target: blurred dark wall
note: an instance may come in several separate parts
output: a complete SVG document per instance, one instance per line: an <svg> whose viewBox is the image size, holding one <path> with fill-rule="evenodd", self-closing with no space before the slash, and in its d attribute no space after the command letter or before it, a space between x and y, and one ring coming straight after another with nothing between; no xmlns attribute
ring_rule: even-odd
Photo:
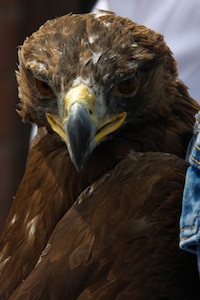
<svg viewBox="0 0 200 300"><path fill-rule="evenodd" d="M73 0L74 1L60 0L47 0L1 0L0 7L0 96L0 232L4 223L12 202L12 198L15 194L20 181L24 172L29 143L29 138L31 126L27 124L23 124L20 117L16 114L16 104L18 103L16 79L15 78L15 71L17 67L17 46L22 44L26 36L28 36L47 20L63 15L69 12L80 13L84 13L90 11L95 1Z"/></svg>

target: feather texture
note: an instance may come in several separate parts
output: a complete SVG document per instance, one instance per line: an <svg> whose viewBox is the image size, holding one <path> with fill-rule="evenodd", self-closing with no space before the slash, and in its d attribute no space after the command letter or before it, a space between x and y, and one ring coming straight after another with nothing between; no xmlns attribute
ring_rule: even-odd
<svg viewBox="0 0 200 300"><path fill-rule="evenodd" d="M196 257L185 253L178 248L179 220L181 208L182 192L187 164L182 160L170 154L154 153L132 153L128 158L119 163L117 167L107 173L99 180L86 189L57 225L35 269L10 299L148 299L199 299L198 273L195 258Z"/></svg>
<svg viewBox="0 0 200 300"><path fill-rule="evenodd" d="M18 111L24 121L33 122L39 126L39 133L29 152L26 170L14 200L0 240L0 299L100 299L145 299L189 299L194 300L200 298L198 274L194 255L183 253L178 247L179 232L179 221L182 193L187 165L183 159L192 133L195 113L199 110L199 106L189 95L186 87L178 78L176 62L162 35L131 21L108 12L100 12L96 14L75 15L71 14L54 20L47 21L39 30L26 40L19 50L19 68L17 75L20 102Z"/></svg>

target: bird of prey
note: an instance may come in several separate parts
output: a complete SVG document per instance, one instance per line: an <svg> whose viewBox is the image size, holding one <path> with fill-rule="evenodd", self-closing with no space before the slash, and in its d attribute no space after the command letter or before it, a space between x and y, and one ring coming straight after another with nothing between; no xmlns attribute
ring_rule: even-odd
<svg viewBox="0 0 200 300"><path fill-rule="evenodd" d="M195 256L179 249L179 221L185 174L188 166L184 159L187 146L192 134L195 113L199 110L199 106L189 95L186 87L178 78L176 62L162 35L143 26L109 12L101 11L95 13L81 15L70 14L48 21L19 47L19 69L17 73L20 103L18 111L24 121L36 123L39 127L38 134L30 149L25 173L15 197L0 240L0 299L85 299L132 299L137 300L156 299L200 299L200 289Z"/></svg>

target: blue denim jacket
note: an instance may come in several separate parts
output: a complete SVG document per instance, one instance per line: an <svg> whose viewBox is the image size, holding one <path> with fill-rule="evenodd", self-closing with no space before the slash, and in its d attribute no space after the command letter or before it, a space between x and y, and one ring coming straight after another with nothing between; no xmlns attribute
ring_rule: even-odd
<svg viewBox="0 0 200 300"><path fill-rule="evenodd" d="M200 111L196 116L196 122L194 128L194 134L189 144L186 159L190 165L188 169L186 174L185 185L183 195L182 212L180 220L180 248L189 252L194 253L197 255L199 273L200 275Z"/></svg>

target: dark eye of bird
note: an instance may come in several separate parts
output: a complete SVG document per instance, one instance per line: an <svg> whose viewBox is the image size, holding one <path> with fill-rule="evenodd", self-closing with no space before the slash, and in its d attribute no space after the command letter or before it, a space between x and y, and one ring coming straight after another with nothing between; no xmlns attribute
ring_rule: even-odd
<svg viewBox="0 0 200 300"><path fill-rule="evenodd" d="M129 95L127 94L132 94L135 90L137 86L137 76L134 76L132 77L122 81L118 84L118 91L122 94Z"/></svg>
<svg viewBox="0 0 200 300"><path fill-rule="evenodd" d="M36 82L36 86L41 95L46 98L51 97L53 95L53 91L51 87L44 81L40 80L36 78L35 81Z"/></svg>

